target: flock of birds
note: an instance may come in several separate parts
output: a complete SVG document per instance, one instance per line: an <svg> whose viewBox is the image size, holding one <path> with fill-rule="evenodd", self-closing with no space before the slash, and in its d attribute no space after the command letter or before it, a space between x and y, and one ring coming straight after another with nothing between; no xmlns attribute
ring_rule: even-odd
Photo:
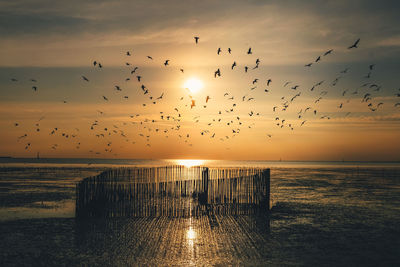
<svg viewBox="0 0 400 267"><path fill-rule="evenodd" d="M185 109L191 109L201 106L205 109L214 96L206 96L205 102L196 101L189 93L177 100L178 104L169 112L159 111L158 118L145 118L139 113L126 115L127 121L115 123L111 125L102 120L106 113L101 110L96 110L99 118L91 122L88 126L94 138L105 139L101 149L97 148L88 151L95 154L112 153L117 156L110 136L117 136L127 142L133 144L137 143L137 138L142 138L146 146L150 147L154 133L161 133L167 138L174 133L189 146L193 146L190 133L182 131L182 121L186 116ZM325 85L335 87L344 76L349 72L349 68L345 68L331 81L322 80L317 82L310 88L304 88L299 84L292 81L285 81L281 88L290 89L294 94L290 96L284 95L280 97L280 102L270 108L275 115L273 120L276 127L293 130L297 127L301 127L307 123L306 115L309 114L320 119L331 119L329 115L320 113L317 108L320 103L329 92L321 87ZM243 120L243 116L255 117L260 116L260 112L250 110L245 114L236 112L239 103L255 101L255 97L248 94L257 89L259 84L263 84L263 93L269 94L273 82L272 78L267 78L262 83L260 78L253 77L249 89L242 97L237 98L229 92L224 92L223 97L229 105L218 111L214 118L208 119L200 124L201 115L189 119L195 126L201 136L217 139L222 142L232 139L241 132L243 128L252 129L255 125L254 120ZM382 89L381 85L369 81L375 68L375 64L369 64L367 70L368 70L361 85L353 91L343 90L341 94L343 101L337 104L337 108L342 109L353 98L360 96L360 102L365 104L372 113L383 107L384 102L376 101L376 93ZM159 95L153 96L152 90L144 84L140 66L134 66L126 61L125 66L129 68L129 75L124 81L136 80L139 85L139 90L148 101L141 106L155 105L164 99L168 92L163 92ZM73 141L75 148L79 150L81 146L80 128L62 130L59 126L49 129L48 136L59 136ZM312 92L315 97L313 102L297 111L296 119L291 121L285 115L290 106L307 91ZM317 56L315 60L304 65L305 68L311 68L335 52L332 48ZM32 148L30 138L34 133L25 133L17 137L17 141L23 143L26 151ZM258 57L252 66L244 66L243 70L246 75L253 75L252 71L259 68L261 61ZM214 71L213 77L218 80L223 75L221 66ZM34 125L35 132L41 132L40 123L46 117L41 117ZM102 63L96 60L92 62L92 67L100 70L104 68ZM138 132L131 134L127 128L131 124L138 126ZM358 48L361 39L357 39L353 44L346 48L350 50ZM32 89L35 93L39 90L36 79L31 79ZM163 62L163 68L169 68L171 60L166 58ZM235 70L240 65L234 60L229 71ZM114 85L114 91L119 92L124 91L123 86ZM91 80L85 75L81 75L82 82L87 83ZM60 148L60 144L55 143L51 145L51 149L56 150ZM125 57L130 58L134 52L126 50ZM195 46L200 43L200 37L194 36ZM102 101L109 102L109 97L101 94ZM251 47L246 52L247 56L254 54ZM216 52L218 57L224 51L219 47ZM394 97L400 98L400 90L399 88ZM14 127L20 127L20 122L14 122ZM267 138L272 138L272 133L265 133ZM231 48L226 48L229 55L233 52ZM223 134L217 133L216 128L223 130ZM122 99L128 99L129 95L123 94ZM178 68L181 73L185 73L184 68ZM153 56L147 56L147 60L153 60ZM17 78L12 78L11 82L18 82ZM393 106L400 107L400 101ZM345 117L351 113L347 112ZM67 104L66 100L62 101Z"/></svg>

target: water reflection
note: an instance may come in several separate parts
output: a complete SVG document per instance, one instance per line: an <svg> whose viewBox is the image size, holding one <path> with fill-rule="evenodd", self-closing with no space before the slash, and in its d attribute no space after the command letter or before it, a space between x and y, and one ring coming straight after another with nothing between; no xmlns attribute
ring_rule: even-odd
<svg viewBox="0 0 400 267"><path fill-rule="evenodd" d="M149 265L173 265L179 262L186 266L209 265L215 265L223 259L240 259L244 257L257 261L260 257L259 251L270 243L269 238L269 216L255 216L243 215L237 216L223 215L216 215L214 219L209 216L203 216L188 218L154 217L138 218L123 218L76 220L76 228L75 243L80 255L90 258L96 257L96 261L116 266Z"/></svg>

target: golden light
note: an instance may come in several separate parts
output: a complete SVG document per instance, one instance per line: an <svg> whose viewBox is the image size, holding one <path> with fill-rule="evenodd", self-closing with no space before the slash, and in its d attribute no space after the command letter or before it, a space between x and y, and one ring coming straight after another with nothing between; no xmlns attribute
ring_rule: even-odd
<svg viewBox="0 0 400 267"><path fill-rule="evenodd" d="M191 93L195 93L202 89L203 87L203 82L200 80L196 78L189 78L184 84L184 88L187 88Z"/></svg>
<svg viewBox="0 0 400 267"><path fill-rule="evenodd" d="M178 165L182 165L188 168L195 166L199 166L203 164L204 164L204 160L176 160L176 162Z"/></svg>
<svg viewBox="0 0 400 267"><path fill-rule="evenodd" d="M192 228L191 226L187 231L187 239L189 240L193 240L195 239L197 235L196 233Z"/></svg>

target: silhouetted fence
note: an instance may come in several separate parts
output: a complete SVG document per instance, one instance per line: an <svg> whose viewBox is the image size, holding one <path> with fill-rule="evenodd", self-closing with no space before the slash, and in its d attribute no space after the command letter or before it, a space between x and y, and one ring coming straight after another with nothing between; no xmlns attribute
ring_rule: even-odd
<svg viewBox="0 0 400 267"><path fill-rule="evenodd" d="M77 185L76 214L77 218L92 217L133 217L156 216L184 217L197 216L208 214L244 214L265 213L269 211L270 180L270 170L255 168L218 168L196 167L187 168L183 166L168 166L166 167L138 168L121 168L105 171L98 175L84 179Z"/></svg>

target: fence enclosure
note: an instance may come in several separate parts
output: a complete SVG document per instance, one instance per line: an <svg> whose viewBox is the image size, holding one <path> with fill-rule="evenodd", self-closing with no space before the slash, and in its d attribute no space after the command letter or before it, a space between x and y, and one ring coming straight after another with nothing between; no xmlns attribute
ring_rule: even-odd
<svg viewBox="0 0 400 267"><path fill-rule="evenodd" d="M138 168L120 168L108 170L96 176L84 179L77 185L76 194L76 218L99 217L109 218L114 217L140 217L151 216L188 217L209 214L231 215L265 213L269 212L270 192L270 170L257 168L219 168L195 167L187 168L183 166L169 166L165 167Z"/></svg>

